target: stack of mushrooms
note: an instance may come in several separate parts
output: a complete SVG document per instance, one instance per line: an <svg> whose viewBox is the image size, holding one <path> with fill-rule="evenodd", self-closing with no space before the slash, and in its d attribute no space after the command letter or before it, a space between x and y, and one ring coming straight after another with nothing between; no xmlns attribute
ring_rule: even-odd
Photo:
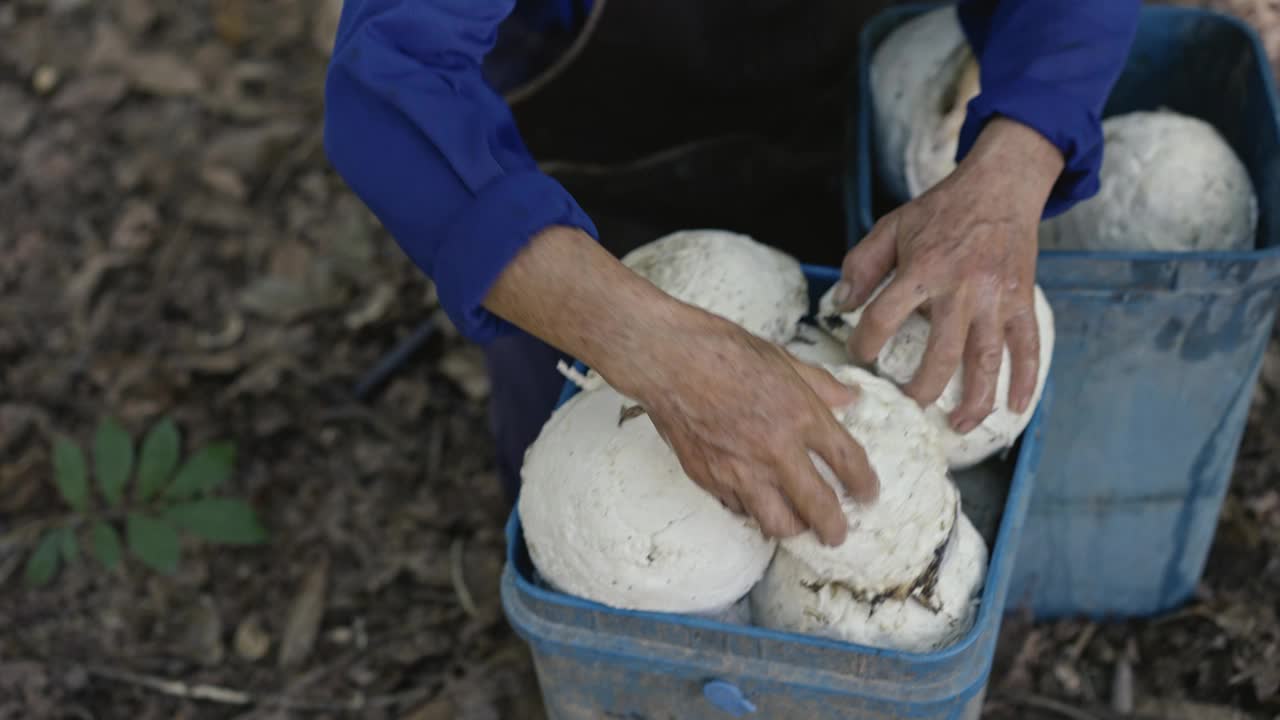
<svg viewBox="0 0 1280 720"><path fill-rule="evenodd" d="M621 609L688 614L847 641L868 646L919 652L941 649L961 638L973 625L987 569L988 543L965 512L952 470L971 467L1013 445L1031 417L1000 407L981 426L962 436L952 432L945 419L962 394L962 367L935 406L923 409L897 387L918 367L928 338L928 319L916 315L885 348L870 369L854 365L840 339L857 325L860 311L834 314L830 292L821 299L817 324L807 323L809 287L797 260L744 235L718 230L692 230L670 234L628 254L622 262L671 296L729 320L861 390L857 401L832 413L864 450L881 483L879 500L866 506L852 500L820 459L814 466L837 494L850 528L846 540L836 548L823 545L811 531L779 541L766 538L752 519L732 512L690 479L640 406L594 375L582 379L583 390L557 409L525 456L519 509L526 544L541 580L555 590ZM1053 326L1049 306L1036 295L1043 352L1036 402L1042 389L1052 351ZM1007 354L1000 387L1008 388Z"/></svg>
<svg viewBox="0 0 1280 720"><path fill-rule="evenodd" d="M1161 107L1115 115L1103 121L1105 147L1098 195L1041 224L1039 241L1041 249L1105 252L1160 252L1237 251L1253 249L1259 213L1257 199L1247 168L1219 132L1201 119ZM965 38L954 6L945 6L921 14L895 29L875 50L870 69L877 174L894 201L905 202L927 191L955 170L959 134L968 102L980 93L980 68Z"/></svg>

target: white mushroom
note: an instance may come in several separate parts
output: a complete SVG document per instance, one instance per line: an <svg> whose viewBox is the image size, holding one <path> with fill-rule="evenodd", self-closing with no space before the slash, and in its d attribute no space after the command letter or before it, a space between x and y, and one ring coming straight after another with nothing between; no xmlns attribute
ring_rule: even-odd
<svg viewBox="0 0 1280 720"><path fill-rule="evenodd" d="M556 410L524 457L519 509L525 540L535 567L548 583L560 591L623 609L709 614L722 613L741 598L763 574L776 545L764 537L755 522L734 514L685 475L676 457L637 405L608 386L579 394Z"/></svg>
<svg viewBox="0 0 1280 720"><path fill-rule="evenodd" d="M946 462L936 433L919 407L892 384L861 369L847 365L826 367L838 381L861 389L857 402L836 411L837 418L864 450L881 483L878 501L864 506L848 498L827 465L816 455L811 455L821 475L836 490L849 525L845 542L835 548L821 544L811 530L781 541L781 546L802 560L824 581L838 582L868 597L905 596L924 581L951 533L959 510L958 492L948 478Z"/></svg>
<svg viewBox="0 0 1280 720"><path fill-rule="evenodd" d="M624 264L673 297L736 323L755 335L776 343L785 343L793 337L798 322L809 310L808 286L799 262L787 254L744 235L721 230L688 230L673 233L635 249L621 259Z"/></svg>
<svg viewBox="0 0 1280 720"><path fill-rule="evenodd" d="M848 364L848 358L845 346L830 334L818 327L805 323L798 324L796 336L785 347L791 354L801 361L818 366Z"/></svg>
<svg viewBox="0 0 1280 720"><path fill-rule="evenodd" d="M973 626L987 569L988 549L966 516L960 515L954 536L946 546L932 583L903 599L891 598L873 602L839 582L829 580L784 547L779 549L763 579L750 593L753 620L758 626L826 637L873 647L915 652L928 652L942 649L962 638ZM850 553L849 563L865 560Z"/></svg>
<svg viewBox="0 0 1280 720"><path fill-rule="evenodd" d="M955 171L960 132L967 114L968 102L979 94L979 65L965 45L966 52L954 54L944 76L953 78L945 85L941 107L927 107L911 130L904 161L904 170L910 199L918 197Z"/></svg>
<svg viewBox="0 0 1280 720"><path fill-rule="evenodd" d="M1247 169L1218 131L1204 120L1165 110L1136 112L1109 118L1103 124L1105 148L1100 175L1101 189L1099 194L1041 225L1040 242L1041 249L1109 251L1150 251L1165 252L1245 250L1254 247L1258 213L1257 199Z"/></svg>
<svg viewBox="0 0 1280 720"><path fill-rule="evenodd" d="M871 58L870 76L874 121L874 143L879 174L894 200L905 201L912 198L905 173L907 150L914 134L931 132L932 123L944 113L948 98L948 86L957 76L956 72L972 54L969 48L954 7L947 5L915 17L894 30L876 49Z"/></svg>
<svg viewBox="0 0 1280 720"><path fill-rule="evenodd" d="M949 382L936 402L928 408L927 416L939 433L951 469L967 468L1012 445L1028 424L1043 391L1052 359L1055 334L1053 311L1041 289L1036 285L1034 292L1036 317L1040 341L1039 371L1032 401L1025 412L1015 413L1008 406L1008 391L1011 374L1010 356L1006 346L998 377L995 410L976 428L962 435L951 429L948 416L963 400L963 363ZM910 315L897 332L882 348L875 363L876 373L901 385L910 381L922 363L930 330L930 322L918 312ZM833 294L830 290L819 301L819 322L837 338L845 342L857 324L866 305L845 314L836 314ZM868 301L868 305L887 284L887 279Z"/></svg>

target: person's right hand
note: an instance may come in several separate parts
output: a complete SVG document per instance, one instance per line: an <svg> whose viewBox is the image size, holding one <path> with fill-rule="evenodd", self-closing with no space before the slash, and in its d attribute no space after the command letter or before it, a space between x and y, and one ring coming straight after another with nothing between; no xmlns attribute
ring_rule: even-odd
<svg viewBox="0 0 1280 720"><path fill-rule="evenodd" d="M847 522L835 493L819 475L808 452L821 456L857 502L871 502L878 495L878 482L862 448L835 419L832 409L855 402L858 394L823 370L798 361L783 348L754 336L732 323L687 306L654 343L655 352L635 362L599 370L612 385L640 402L654 424L674 450L688 476L734 511L752 516L769 537L790 537L811 528L827 545L840 545L847 535Z"/></svg>
<svg viewBox="0 0 1280 720"><path fill-rule="evenodd" d="M584 232L558 226L539 232L504 269L487 294L484 307L593 367L612 387L640 403L676 454L687 475L733 510L750 514L771 537L790 537L812 528L823 542L836 546L844 541L848 527L836 494L817 472L810 451L822 458L857 502L871 502L878 496L878 482L861 447L834 418L833 408L856 401L856 394L825 371L798 361L781 347L758 338L730 322L670 297L620 263Z"/></svg>

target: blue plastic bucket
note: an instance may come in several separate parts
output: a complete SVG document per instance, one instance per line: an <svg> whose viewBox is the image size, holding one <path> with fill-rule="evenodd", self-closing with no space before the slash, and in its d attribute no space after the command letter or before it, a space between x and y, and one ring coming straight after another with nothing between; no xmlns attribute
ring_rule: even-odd
<svg viewBox="0 0 1280 720"><path fill-rule="evenodd" d="M1041 252L1036 275L1056 314L1056 342L1052 373L1061 395L1045 418L1043 458L1011 589L1011 604L1029 606L1039 615L1142 616L1170 609L1191 597L1202 574L1247 418L1248 407L1280 299L1280 130L1275 83L1257 34L1233 17L1195 9L1145 6L1134 48L1104 112L1107 116L1162 106L1207 120L1222 133L1249 169L1261 207L1257 249L1245 252L1149 253ZM873 119L868 77L871 54L880 41L905 20L936 5L898 6L878 16L864 28L860 65L862 91L845 190L850 246L893 206L876 180Z"/></svg>
<svg viewBox="0 0 1280 720"><path fill-rule="evenodd" d="M521 535L518 513L513 512L507 528L508 555L501 586L503 606L510 623L531 648L549 717L553 720L597 720L604 718L700 719L726 717L886 720L894 719L975 720L979 719L1012 571L1038 463L1042 414L1052 401L1052 388L1047 387L1036 414L1013 453L1012 477L991 559L979 615L967 636L941 652L922 654L883 650L826 639L672 614L623 611L549 590L539 584ZM839 277L836 269L806 267L813 303ZM578 391L567 383L561 403Z"/></svg>

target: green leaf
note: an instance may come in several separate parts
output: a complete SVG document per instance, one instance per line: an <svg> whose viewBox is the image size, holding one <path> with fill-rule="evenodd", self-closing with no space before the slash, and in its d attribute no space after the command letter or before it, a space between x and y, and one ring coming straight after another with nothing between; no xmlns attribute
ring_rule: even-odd
<svg viewBox="0 0 1280 720"><path fill-rule="evenodd" d="M180 435L173 419L165 418L153 426L146 435L142 446L138 477L137 500L146 501L156 494L177 468L179 460Z"/></svg>
<svg viewBox="0 0 1280 720"><path fill-rule="evenodd" d="M65 527L60 532L60 549L63 559L68 566L78 562L80 555L78 540L74 528L70 527Z"/></svg>
<svg viewBox="0 0 1280 720"><path fill-rule="evenodd" d="M25 570L25 580L30 585L36 586L45 584L51 579L57 570L59 563L59 550L62 542L60 529L47 531L28 560Z"/></svg>
<svg viewBox="0 0 1280 720"><path fill-rule="evenodd" d="M58 489L64 500L75 510L82 512L88 510L88 489L86 464L84 456L79 447L66 437L60 437L55 440L54 449L54 459L55 481Z"/></svg>
<svg viewBox="0 0 1280 720"><path fill-rule="evenodd" d="M176 530L168 523L162 520L137 513L129 513L126 522L126 538L130 551L146 565L163 573L173 573L177 568L180 552L180 538Z"/></svg>
<svg viewBox="0 0 1280 720"><path fill-rule="evenodd" d="M118 565L122 552L120 539L116 530L104 521L100 520L94 523L91 532L92 547L95 555L105 568L112 570Z"/></svg>
<svg viewBox="0 0 1280 720"><path fill-rule="evenodd" d="M118 507L122 499L125 486L133 467L134 457L133 440L126 430L112 418L106 418L100 425L95 436L94 447L95 472L100 491L112 507Z"/></svg>
<svg viewBox="0 0 1280 720"><path fill-rule="evenodd" d="M251 507L242 500L227 498L205 498L172 506L166 512L167 518L181 528L202 539L216 543L242 545L260 544L266 540L266 533Z"/></svg>
<svg viewBox="0 0 1280 720"><path fill-rule="evenodd" d="M167 497L182 499L213 490L224 482L231 476L234 464L235 454L234 444L227 442L218 442L206 446L191 456L179 471L174 481L167 489L165 493Z"/></svg>

